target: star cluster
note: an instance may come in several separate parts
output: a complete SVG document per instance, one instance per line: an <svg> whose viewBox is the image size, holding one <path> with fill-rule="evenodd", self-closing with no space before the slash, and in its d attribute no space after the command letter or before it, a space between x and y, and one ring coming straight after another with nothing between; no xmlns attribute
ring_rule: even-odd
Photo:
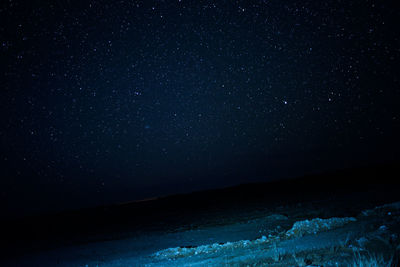
<svg viewBox="0 0 400 267"><path fill-rule="evenodd" d="M24 183L26 195L35 188L44 195L58 194L78 199L88 196L96 203L221 186L247 181L272 179L291 169L296 176L313 169L318 159L332 167L340 167L343 159L353 163L365 156L369 160L393 157L399 131L399 10L386 1L196 1L183 0L147 1L55 1L48 5L35 1L10 1L3 3L0 9L1 97L1 126L2 166L6 174L1 195L9 200Z"/></svg>

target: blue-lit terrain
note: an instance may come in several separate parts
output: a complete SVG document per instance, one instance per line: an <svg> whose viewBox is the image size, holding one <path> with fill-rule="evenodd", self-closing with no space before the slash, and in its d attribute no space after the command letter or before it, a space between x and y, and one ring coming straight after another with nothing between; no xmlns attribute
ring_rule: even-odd
<svg viewBox="0 0 400 267"><path fill-rule="evenodd" d="M393 178L398 168L386 169L370 169L332 174L343 188L322 188L320 183L315 183L316 179L333 178L329 174L276 183L246 185L220 190L201 192L115 206L98 209L33 219L18 226L14 225L10 229L33 227L25 233L31 236L31 240L19 236L20 241L12 244L17 237L10 235L11 245L26 251L21 253L12 249L14 256L4 262L5 266L398 266L400 247L400 205L398 192L399 184ZM359 173L370 186L360 186L345 180ZM373 185L371 179L380 174L385 178ZM287 193L279 193L286 186ZM39 228L34 228L35 222Z"/></svg>

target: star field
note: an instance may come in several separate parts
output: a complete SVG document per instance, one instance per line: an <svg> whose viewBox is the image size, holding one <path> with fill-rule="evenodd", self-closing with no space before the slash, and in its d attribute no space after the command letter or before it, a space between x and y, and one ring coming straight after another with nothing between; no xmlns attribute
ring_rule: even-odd
<svg viewBox="0 0 400 267"><path fill-rule="evenodd" d="M396 158L395 151L399 146L399 65L400 53L399 10L390 3L376 1L83 1L62 0L46 5L38 1L8 1L1 4L0 12L1 94L1 165L4 172L2 199L12 202L24 195L31 196L39 209L43 209L50 198L59 206L83 206L138 199L146 197L222 186L259 180L267 180L329 168L337 168L357 163Z"/></svg>

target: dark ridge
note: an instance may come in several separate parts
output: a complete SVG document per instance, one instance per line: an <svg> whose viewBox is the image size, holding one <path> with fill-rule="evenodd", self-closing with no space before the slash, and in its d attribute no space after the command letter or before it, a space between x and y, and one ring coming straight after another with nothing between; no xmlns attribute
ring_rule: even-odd
<svg viewBox="0 0 400 267"><path fill-rule="evenodd" d="M184 227L195 227L193 222L200 220L204 212L215 214L215 220L217 224L219 211L230 211L236 215L244 212L250 207L262 210L269 206L286 205L308 201L336 199L355 199L360 195L364 201L373 205L400 200L399 188L400 164L394 162L389 164L384 164L359 168L342 170L297 178L265 183L244 184L226 188L162 197L145 201L139 201L127 203L39 216L33 216L11 221L4 221L1 231L1 251L8 257L17 256L24 253L68 245L111 239L124 238L148 230L162 231L173 226L177 229ZM352 203L356 205L361 203Z"/></svg>

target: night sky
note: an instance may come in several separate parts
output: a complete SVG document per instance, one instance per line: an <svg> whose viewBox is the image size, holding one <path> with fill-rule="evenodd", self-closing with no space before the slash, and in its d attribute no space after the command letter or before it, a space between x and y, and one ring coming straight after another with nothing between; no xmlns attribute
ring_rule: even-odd
<svg viewBox="0 0 400 267"><path fill-rule="evenodd" d="M395 160L399 158L400 114L400 11L389 1L194 1L185 0L145 1L80 1L58 0L46 4L42 1L10 1L1 2L0 15L0 145L0 191L2 216L14 216L53 210L86 207L258 181L268 181L323 171Z"/></svg>

